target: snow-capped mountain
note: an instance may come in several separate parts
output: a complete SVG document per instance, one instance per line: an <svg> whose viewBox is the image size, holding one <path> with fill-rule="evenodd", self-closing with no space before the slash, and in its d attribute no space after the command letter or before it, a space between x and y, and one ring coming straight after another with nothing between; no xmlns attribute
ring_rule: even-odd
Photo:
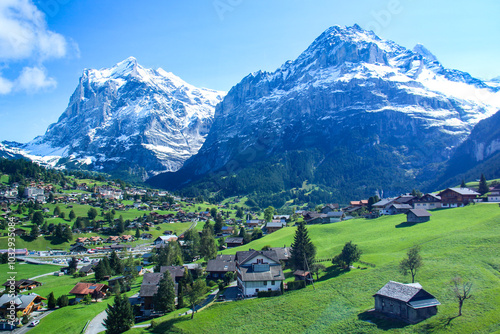
<svg viewBox="0 0 500 334"><path fill-rule="evenodd" d="M70 162L84 164L95 170L111 171L118 169L131 171L145 178L161 171L174 171L180 168L185 160L197 152L203 143L212 123L216 104L220 102L225 93L208 89L194 87L173 74L160 69L147 69L139 65L135 58L131 57L110 68L85 70L67 108L56 123L49 126L45 134L25 145L20 149L31 158L41 160L53 165Z"/></svg>
<svg viewBox="0 0 500 334"><path fill-rule="evenodd" d="M308 159L311 163L306 174L290 171L295 179L337 188L354 186L372 196L375 186L394 189L412 184L421 185L436 175L442 163L449 159L455 148L467 138L475 124L500 110L500 89L472 77L467 73L445 68L430 51L420 44L410 50L354 25L350 27L335 26L326 30L295 60L287 62L272 73L259 71L249 75L231 89L222 102L216 108L214 124L198 154L189 159L180 171L157 176L149 181L154 185L180 184L210 174L211 178L220 174L222 181L226 175L234 175L234 183L238 184L238 176L246 173L253 163L267 162L267 166L281 165L283 178L278 182L283 190L290 186L287 166L298 161L290 158L292 152L309 152Z"/></svg>

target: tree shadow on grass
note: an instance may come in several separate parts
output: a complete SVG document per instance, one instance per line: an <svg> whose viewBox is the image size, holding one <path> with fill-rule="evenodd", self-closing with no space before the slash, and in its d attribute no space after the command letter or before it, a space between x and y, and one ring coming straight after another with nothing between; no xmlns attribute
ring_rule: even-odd
<svg viewBox="0 0 500 334"><path fill-rule="evenodd" d="M326 268L325 273L326 274L322 276L316 281L319 282L324 281L338 276L348 271L340 267L340 266L333 265L331 266Z"/></svg>
<svg viewBox="0 0 500 334"><path fill-rule="evenodd" d="M164 333L183 333L183 331L175 327L174 326L178 323L191 320L191 315L187 315L189 316L185 316L179 317L162 322L157 325L152 329L150 329L150 332L153 333L163 334Z"/></svg>
<svg viewBox="0 0 500 334"><path fill-rule="evenodd" d="M31 242L35 240L35 238L30 236L31 235L28 234L20 236L21 239L26 242Z"/></svg>
<svg viewBox="0 0 500 334"><path fill-rule="evenodd" d="M439 332L443 331L443 330L451 328L453 324L452 323L453 320L459 316L454 316L452 317L446 317L439 319L437 319L430 323L423 325L423 329L426 333Z"/></svg>
<svg viewBox="0 0 500 334"><path fill-rule="evenodd" d="M394 329L399 328L403 328L411 324L401 320L388 317L380 313L373 310L369 310L358 314L358 319L364 321L375 324L379 329L386 330Z"/></svg>

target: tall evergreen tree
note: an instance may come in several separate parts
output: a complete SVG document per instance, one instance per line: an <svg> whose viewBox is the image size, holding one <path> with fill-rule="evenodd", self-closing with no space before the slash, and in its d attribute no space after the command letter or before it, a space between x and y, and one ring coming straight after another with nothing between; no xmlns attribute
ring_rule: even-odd
<svg viewBox="0 0 500 334"><path fill-rule="evenodd" d="M305 226L305 223L301 222L297 228L291 248L291 252L290 263L292 267L296 270L306 270L308 266L311 266L314 261L316 253L316 249L308 236L308 232Z"/></svg>
<svg viewBox="0 0 500 334"><path fill-rule="evenodd" d="M74 210L71 210L69 214L69 217L70 221L74 220L76 218L76 214L75 214Z"/></svg>
<svg viewBox="0 0 500 334"><path fill-rule="evenodd" d="M214 234L216 235L221 232L223 225L223 220L221 215L218 215L215 220L214 230Z"/></svg>
<svg viewBox="0 0 500 334"><path fill-rule="evenodd" d="M30 232L30 237L31 237L35 239L39 236L40 232L38 225L34 224L33 227Z"/></svg>
<svg viewBox="0 0 500 334"><path fill-rule="evenodd" d="M459 187L463 188L466 188L466 184L464 179L462 179L461 186Z"/></svg>
<svg viewBox="0 0 500 334"><path fill-rule="evenodd" d="M110 267L114 274L117 275L122 274L124 270L124 265L122 261L118 256L114 249L110 255L109 260Z"/></svg>
<svg viewBox="0 0 500 334"><path fill-rule="evenodd" d="M217 248L214 236L213 235L213 231L210 224L205 224L204 228L203 229L201 238L200 243L200 255L207 261L216 257L217 253Z"/></svg>
<svg viewBox="0 0 500 334"><path fill-rule="evenodd" d="M107 316L104 321L104 325L106 328L106 334L119 334L124 332L128 330L133 326L134 322L134 317L131 305L126 295L121 295L119 294L115 296L113 305L109 304L106 310Z"/></svg>
<svg viewBox="0 0 500 334"><path fill-rule="evenodd" d="M39 226L43 224L44 224L44 220L43 215L41 211L35 211L33 215L32 223Z"/></svg>
<svg viewBox="0 0 500 334"><path fill-rule="evenodd" d="M246 244L251 241L251 235L247 233L244 227L241 227L239 233L239 237L242 237L244 242L244 244Z"/></svg>
<svg viewBox="0 0 500 334"><path fill-rule="evenodd" d="M480 182L479 183L478 192L482 195L487 194L485 193L489 192L489 188L487 184L486 178L485 178L484 174L481 174Z"/></svg>
<svg viewBox="0 0 500 334"><path fill-rule="evenodd" d="M53 292L51 292L48 297L47 306L50 309L54 309L56 306L56 299Z"/></svg>
<svg viewBox="0 0 500 334"><path fill-rule="evenodd" d="M153 297L153 301L155 310L161 312L167 313L171 312L175 310L175 289L174 282L171 276L169 271L167 270L164 274L161 280L160 280L158 289L156 293Z"/></svg>
<svg viewBox="0 0 500 334"><path fill-rule="evenodd" d="M199 255L200 241L200 237L198 232L194 229L191 229L184 233L184 246L182 250L184 259L187 262L192 262L194 258L198 256Z"/></svg>

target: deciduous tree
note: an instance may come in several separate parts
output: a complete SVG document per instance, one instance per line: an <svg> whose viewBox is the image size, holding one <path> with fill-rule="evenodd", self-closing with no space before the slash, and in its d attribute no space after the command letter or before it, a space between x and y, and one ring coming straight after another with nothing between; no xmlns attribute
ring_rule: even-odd
<svg viewBox="0 0 500 334"><path fill-rule="evenodd" d="M472 291L472 282L464 282L461 277L456 277L452 280L453 284L453 291L458 302L459 313L458 316L462 316L462 309L464 301L468 299L472 298L471 289Z"/></svg>
<svg viewBox="0 0 500 334"><path fill-rule="evenodd" d="M334 258L332 262L333 263L341 266L349 270L351 265L355 262L359 260L362 253L362 252L357 246L357 245L352 243L352 241L348 241L344 246L341 253Z"/></svg>
<svg viewBox="0 0 500 334"><path fill-rule="evenodd" d="M423 263L422 258L420 254L420 246L416 245L409 249L407 253L407 257L401 261L399 267L401 272L405 277L409 272L412 277L412 283L414 283L414 279L416 275L418 270L422 267Z"/></svg>

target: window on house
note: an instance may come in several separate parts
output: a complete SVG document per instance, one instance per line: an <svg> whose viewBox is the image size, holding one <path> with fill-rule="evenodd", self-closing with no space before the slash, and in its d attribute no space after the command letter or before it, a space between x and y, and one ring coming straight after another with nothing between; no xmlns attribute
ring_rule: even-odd
<svg viewBox="0 0 500 334"><path fill-rule="evenodd" d="M271 281L271 285L275 285L275 281Z"/></svg>
<svg viewBox="0 0 500 334"><path fill-rule="evenodd" d="M263 281L263 285L266 286L267 285L267 281Z"/></svg>

